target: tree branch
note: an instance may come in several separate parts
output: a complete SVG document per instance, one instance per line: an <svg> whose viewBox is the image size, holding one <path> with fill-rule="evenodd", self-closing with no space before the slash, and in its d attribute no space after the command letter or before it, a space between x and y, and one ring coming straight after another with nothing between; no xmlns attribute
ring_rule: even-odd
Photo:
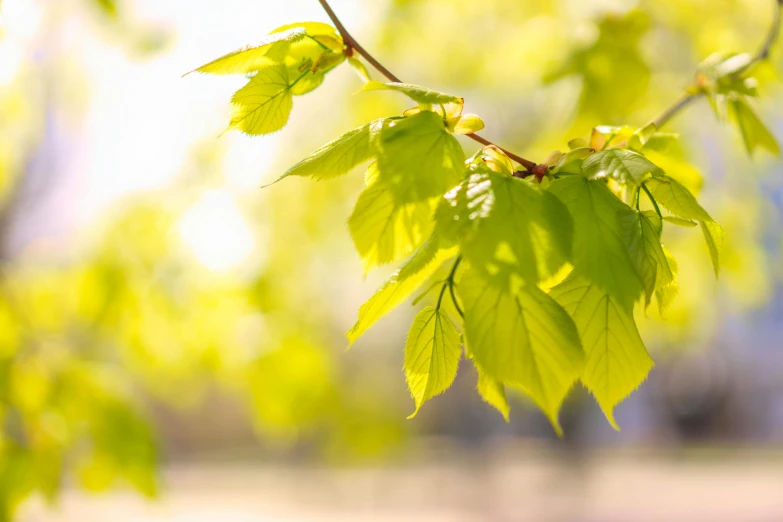
<svg viewBox="0 0 783 522"><path fill-rule="evenodd" d="M775 0L775 8L771 25L766 38L755 55L751 59L746 66L735 72L733 76L738 77L746 73L755 66L770 57L772 49L777 41L781 30L781 12L783 9L783 0ZM650 122L655 124L658 129L664 125L692 102L702 97L705 93L702 89L698 91L688 93Z"/></svg>
<svg viewBox="0 0 783 522"><path fill-rule="evenodd" d="M337 16L329 4L327 0L319 0L321 5L341 35L348 51L349 56L354 51L360 55L378 71L389 80L393 82L402 83L402 80L395 75L378 61L355 40L346 29ZM504 152L509 158L518 163L527 169L533 169L537 164L496 145L475 133L465 135L466 136L486 146L490 145L494 145Z"/></svg>

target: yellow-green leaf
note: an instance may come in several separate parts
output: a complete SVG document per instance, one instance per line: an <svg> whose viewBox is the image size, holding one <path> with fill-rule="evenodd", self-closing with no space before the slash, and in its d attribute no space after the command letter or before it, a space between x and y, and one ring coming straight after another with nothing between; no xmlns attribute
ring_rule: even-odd
<svg viewBox="0 0 783 522"><path fill-rule="evenodd" d="M452 384L456 376L461 355L460 342L460 335L452 321L444 311L430 306L425 308L416 316L409 332L405 348L404 367L406 378L411 395L415 401L416 409L408 418L414 417L427 400L446 391Z"/></svg>
<svg viewBox="0 0 783 522"><path fill-rule="evenodd" d="M432 229L432 204L427 201L408 203L401 203L396 200L388 184L380 180L367 187L360 195L353 212L348 221L349 229L355 245L363 261L365 272L372 268L401 258L411 253L429 234Z"/></svg>
<svg viewBox="0 0 783 522"><path fill-rule="evenodd" d="M581 176L568 176L552 182L548 190L565 203L574 219L572 262L575 267L621 302L631 304L642 294L643 286L640 278L626 248L622 221L634 211L616 197L607 187L605 182L589 180Z"/></svg>
<svg viewBox="0 0 783 522"><path fill-rule="evenodd" d="M311 177L317 180L331 179L345 174L358 165L370 159L375 153L375 149L372 144L371 134L379 130L386 120L380 119L348 132L313 152L308 156L287 170L280 179L290 176L296 176Z"/></svg>
<svg viewBox="0 0 783 522"><path fill-rule="evenodd" d="M612 149L598 152L586 158L582 166L584 175L590 179L612 178L623 184L636 186L640 184L654 172L661 171L658 167L642 155L634 151L623 149Z"/></svg>
<svg viewBox="0 0 783 522"><path fill-rule="evenodd" d="M763 148L777 156L780 156L780 148L774 136L757 115L747 102L744 97L738 96L729 97L728 105L730 112L737 124L749 154L753 154L757 147Z"/></svg>
<svg viewBox="0 0 783 522"><path fill-rule="evenodd" d="M428 249L423 246L408 259L367 302L360 307L358 319L347 335L351 345L372 326L385 315L408 299L447 259L455 255L455 249L442 250L434 249Z"/></svg>
<svg viewBox="0 0 783 522"><path fill-rule="evenodd" d="M392 189L395 200L401 203L410 203L422 201L441 196L460 181L464 174L464 153L456 138L445 128L442 118L431 112L425 111L406 118L390 121L377 133L378 139L374 140L379 151L378 162L379 179L385 181Z"/></svg>
<svg viewBox="0 0 783 522"><path fill-rule="evenodd" d="M565 308L573 319L579 332L586 357L586 364L580 380L592 392L609 422L615 429L619 429L613 414L614 407L628 396L643 382L654 365L642 341L633 318L633 304L623 303L581 274L572 273L565 281L552 290L551 296Z"/></svg>
<svg viewBox="0 0 783 522"><path fill-rule="evenodd" d="M269 57L270 52L275 56L286 51L292 43L302 40L306 35L306 31L301 28L293 28L271 34L257 44L246 46L231 52L204 65L188 73L197 72L220 75L233 74L246 74L271 65L276 61Z"/></svg>
<svg viewBox="0 0 783 522"><path fill-rule="evenodd" d="M477 367L478 375L478 379L477 390L483 401L487 402L501 413L506 422L509 422L510 407L506 397L505 388L503 384L497 380L491 377Z"/></svg>
<svg viewBox="0 0 783 522"><path fill-rule="evenodd" d="M367 69L363 63L359 59L354 57L348 58L348 63L357 74L365 83L371 81L370 75Z"/></svg>
<svg viewBox="0 0 783 522"><path fill-rule="evenodd" d="M699 224L690 220L681 218L674 216L664 216L663 219L665 221L681 227L687 228L691 228L695 227Z"/></svg>
<svg viewBox="0 0 783 522"><path fill-rule="evenodd" d="M506 282L512 273L528 282L537 283L555 274L570 256L572 223L568 211L560 201L536 185L520 179L491 171L487 167L476 166L473 173L460 185L447 193L436 210L436 222L442 237L460 241L462 253L475 269L494 279Z"/></svg>
<svg viewBox="0 0 783 522"><path fill-rule="evenodd" d="M662 220L655 212L647 211L641 212L635 211L624 217L623 225L625 230L625 236L626 246L644 285L645 295L645 305L649 305L655 290L672 282L673 276L668 264L667 259L660 242L660 237L662 229Z"/></svg>
<svg viewBox="0 0 783 522"><path fill-rule="evenodd" d="M450 130L454 133L463 135L477 132L483 129L485 125L482 119L478 116L474 114L467 114L455 118L453 124L450 124Z"/></svg>
<svg viewBox="0 0 783 522"><path fill-rule="evenodd" d="M284 65L273 65L263 69L250 79L248 83L234 94L232 101L234 108L230 127L244 132L251 135L259 135L271 133L281 129L287 123L292 107L291 83L289 83L288 71Z"/></svg>
<svg viewBox="0 0 783 522"><path fill-rule="evenodd" d="M363 92L381 90L391 90L403 93L416 102L422 104L441 104L452 103L463 104L463 98L435 91L428 88L410 84L393 82L385 83L371 80L364 85L360 91Z"/></svg>
<svg viewBox="0 0 783 522"><path fill-rule="evenodd" d="M708 249L716 278L719 276L720 268L720 256L725 236L722 227L713 221L702 221L700 224Z"/></svg>
<svg viewBox="0 0 783 522"><path fill-rule="evenodd" d="M544 411L558 434L562 432L558 419L558 413L563 400L583 370L584 358L576 328L572 320L561 306L535 285L524 285L517 289L503 288L488 281L472 268L467 268L459 282L458 290L464 304L464 334L469 353L480 370L497 381L520 388Z"/></svg>

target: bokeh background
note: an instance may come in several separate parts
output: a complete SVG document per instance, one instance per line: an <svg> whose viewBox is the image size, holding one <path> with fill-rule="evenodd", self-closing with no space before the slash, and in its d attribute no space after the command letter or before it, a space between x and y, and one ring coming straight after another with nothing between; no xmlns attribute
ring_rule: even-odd
<svg viewBox="0 0 783 522"><path fill-rule="evenodd" d="M658 364L646 384L616 410L621 432L613 432L585 391L574 389L562 413L566 436L557 440L543 416L518 396L509 423L477 397L473 369L464 364L452 390L427 404L415 420L401 369L405 334L416 309L403 305L346 353L344 333L354 322L357 309L393 269L363 275L345 223L362 185L361 171L329 183L295 179L261 190L293 163L326 141L375 117L397 114L408 107L400 96L381 94L354 95L361 83L347 66L330 75L322 88L296 101L291 121L281 133L259 139L228 132L229 99L243 79L180 75L287 22L328 20L315 0L3 0L0 18L0 521L432 521L783 521L783 167L777 157L748 157L735 130L717 122L705 102L694 105L669 126L684 137L680 160L692 164L687 181L728 234L722 278L716 283L698 230L667 231L665 241L680 261L681 295L665 319L639 311L641 333ZM774 0L333 0L332 5L356 38L404 80L467 97L467 108L487 121L486 138L537 160L598 124L643 124L678 97L699 61L714 51L755 51L771 22ZM783 48L757 71L763 92L758 109L778 137L783 137Z"/></svg>

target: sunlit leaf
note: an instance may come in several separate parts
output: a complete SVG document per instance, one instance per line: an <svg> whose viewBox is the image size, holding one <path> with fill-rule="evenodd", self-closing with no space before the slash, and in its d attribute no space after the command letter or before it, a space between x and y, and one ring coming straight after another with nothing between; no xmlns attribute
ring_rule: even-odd
<svg viewBox="0 0 783 522"><path fill-rule="evenodd" d="M414 417L419 411L424 402L448 389L455 379L461 355L460 335L452 321L443 310L432 307L426 307L416 316L409 332L405 347L404 368L409 390L416 403L416 408L409 418Z"/></svg>
<svg viewBox="0 0 783 522"><path fill-rule="evenodd" d="M373 132L377 132L387 120L380 119L372 122L350 131L313 152L305 158L287 170L280 179L290 176L296 176L311 177L318 180L334 178L345 174L358 165L370 159L376 152L372 142L371 136Z"/></svg>
<svg viewBox="0 0 783 522"><path fill-rule="evenodd" d="M477 367L478 379L477 390L482 399L500 412L505 420L509 422L510 407L506 397L505 388L503 384L497 380L491 377Z"/></svg>
<svg viewBox="0 0 783 522"><path fill-rule="evenodd" d="M720 271L720 253L724 242L725 234L721 226L713 221L702 221L700 224L708 249L715 274L717 278Z"/></svg>
<svg viewBox="0 0 783 522"><path fill-rule="evenodd" d="M751 154L759 147L767 150L776 156L780 156L780 148L774 136L764 124L743 97L737 96L730 98L728 102L731 114L738 126L749 154Z"/></svg>
<svg viewBox="0 0 783 522"><path fill-rule="evenodd" d="M660 242L662 227L662 220L655 212L647 211L640 212L636 211L630 214L626 214L623 219L623 225L625 233L626 246L638 273L642 280L645 291L645 305L649 305L655 290L672 282L673 275L668 265L667 259Z"/></svg>
<svg viewBox="0 0 783 522"><path fill-rule="evenodd" d="M584 175L591 179L611 178L627 185L638 185L653 173L661 170L641 154L630 150L620 149L612 149L597 152L584 160L582 167Z"/></svg>
<svg viewBox="0 0 783 522"><path fill-rule="evenodd" d="M642 282L628 253L624 239L623 220L634 212L613 194L602 181L589 180L581 176L568 176L552 182L548 190L565 203L574 219L572 262L575 267L616 299L625 304L633 303L641 294L643 290Z"/></svg>
<svg viewBox="0 0 783 522"><path fill-rule="evenodd" d="M592 392L609 422L615 429L619 429L614 417L614 407L632 393L646 378L654 364L642 341L633 318L633 304L623 303L584 276L573 272L565 281L552 290L551 296L567 310L577 327L586 357L586 364L580 380Z"/></svg>
<svg viewBox="0 0 783 522"><path fill-rule="evenodd" d="M568 391L581 374L584 358L577 331L570 317L552 298L534 285L524 285L518 289L513 290L494 285L474 270L467 269L459 282L458 289L465 307L464 334L468 350L476 365L489 377L500 382L520 388L543 410L557 432L561 433L558 417L558 411Z"/></svg>
<svg viewBox="0 0 783 522"><path fill-rule="evenodd" d="M268 57L270 52L274 55L285 52L292 43L302 40L306 35L306 31L301 28L293 28L269 35L257 44L246 46L231 52L200 67L191 72L197 72L222 75L229 74L242 74L249 73L274 64L274 60Z"/></svg>
<svg viewBox="0 0 783 522"><path fill-rule="evenodd" d="M355 245L362 258L366 271L373 267L397 260L411 253L429 234L432 228L432 204L427 201L408 203L401 203L396 200L388 183L379 180L365 189L360 196L348 221L348 225Z"/></svg>
<svg viewBox="0 0 783 522"><path fill-rule="evenodd" d="M462 253L472 266L490 277L506 281L513 272L529 282L536 283L553 275L569 259L571 243L571 219L566 208L553 196L532 183L502 174L497 174L484 167L476 170L460 185L445 195L436 212L436 222L442 236L459 241Z"/></svg>
<svg viewBox="0 0 783 522"><path fill-rule="evenodd" d="M442 265L445 260L455 255L455 249L441 250L435 250L434 256L432 255L433 249L421 249L416 251L397 272L391 276L383 286L360 308L358 320L346 335L351 345L380 319L405 301Z"/></svg>
<svg viewBox="0 0 783 522"><path fill-rule="evenodd" d="M367 69L363 63L359 59L354 57L348 58L348 63L357 74L365 83L371 81L371 77Z"/></svg>
<svg viewBox="0 0 783 522"><path fill-rule="evenodd" d="M274 132L284 127L288 120L292 107L292 99L291 88L294 83L290 83L287 69L281 65L273 65L263 69L250 79L248 83L234 94L232 101L234 107L230 127L244 132L251 135L260 135Z"/></svg>
<svg viewBox="0 0 783 522"><path fill-rule="evenodd" d="M393 82L385 83L371 80L364 85L360 91L363 92L381 90L391 90L400 92L406 95L413 100L421 104L441 104L452 103L463 104L463 99L459 97L435 91L428 88L410 84Z"/></svg>
<svg viewBox="0 0 783 522"><path fill-rule="evenodd" d="M698 226L697 222L686 219L681 218L674 216L664 216L663 220L674 225L686 228L692 228Z"/></svg>
<svg viewBox="0 0 783 522"><path fill-rule="evenodd" d="M455 137L448 132L439 116L431 112L425 111L418 114L386 123L378 134L378 138L375 142L379 152L378 161L379 179L391 187L396 201L408 203L428 200L433 197L439 197L461 180L464 172L464 152Z"/></svg>

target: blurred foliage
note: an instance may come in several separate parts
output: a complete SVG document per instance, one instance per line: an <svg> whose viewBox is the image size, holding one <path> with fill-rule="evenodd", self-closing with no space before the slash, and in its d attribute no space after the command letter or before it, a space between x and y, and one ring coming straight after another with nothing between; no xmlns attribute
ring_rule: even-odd
<svg viewBox="0 0 783 522"><path fill-rule="evenodd" d="M309 451L338 461L389 454L413 428L403 425L407 406L400 377L388 367L402 367L402 359L383 355L384 339L375 355L344 354L343 328L360 299L344 289L357 263L342 225L350 212L346 202L356 191L355 179L313 186L275 187L274 197L226 190L248 223L265 256L227 272L212 271L199 261L180 236L181 221L206 192L225 185L219 156L209 144L194 144L193 157L179 180L166 189L130 198L73 246L53 252L13 251L7 247L9 231L27 220L18 203L29 164L45 145L48 104L30 66L23 64L14 80L0 87L0 233L5 244L0 285L0 520L10 520L21 502L37 495L53 500L62 484L72 481L93 492L127 484L150 496L159 490L155 406L163 403L177 409L199 408L213 385L227 391L242 408L258 437L280 452ZM392 69L413 82L471 94L488 126L487 137L531 157L541 157L598 123L643 123L676 98L703 58L715 50L752 51L772 12L767 0L682 0L579 2L516 0L394 0L372 26L350 29ZM698 231L668 227L664 242L678 256L680 277L688 280L664 321L649 322L643 333L659 351L681 345L702 346L711 341L719 314L758 308L769 300L773 278L781 278L780 208L770 205L764 194L781 191L780 182L765 177L766 159L753 163L733 150L742 138L712 124L711 115L702 107L672 123L695 147L674 151L681 182L693 190L700 189L728 233L721 283L716 287ZM362 97L347 111L348 102L318 93L323 135L307 136L313 120L298 120L274 161L278 173L329 136L356 124L408 106L390 97ZM97 45L119 38L132 51L164 53L169 35L129 17L131 2L92 0L74 16L100 16ZM761 89L779 97L774 65L760 70ZM781 117L773 102L761 106L767 120ZM359 88L355 78L343 78L341 86L346 94ZM367 295L374 284L357 291Z"/></svg>

